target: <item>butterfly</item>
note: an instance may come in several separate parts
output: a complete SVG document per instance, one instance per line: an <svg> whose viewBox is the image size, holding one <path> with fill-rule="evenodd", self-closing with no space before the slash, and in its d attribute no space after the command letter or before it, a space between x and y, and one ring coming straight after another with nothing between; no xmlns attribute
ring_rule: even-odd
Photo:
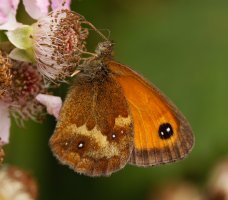
<svg viewBox="0 0 228 200"><path fill-rule="evenodd" d="M54 133L50 139L50 146L54 154L61 163L67 165L75 171L88 176L108 176L124 167L128 163L133 165L145 167L168 163L185 158L192 148L194 143L194 137L190 125L183 115L170 100L166 97L153 85L128 67L113 60L112 53L113 43L109 41L100 42L96 51L97 56L89 60L79 67L79 72L67 95L60 114Z"/></svg>

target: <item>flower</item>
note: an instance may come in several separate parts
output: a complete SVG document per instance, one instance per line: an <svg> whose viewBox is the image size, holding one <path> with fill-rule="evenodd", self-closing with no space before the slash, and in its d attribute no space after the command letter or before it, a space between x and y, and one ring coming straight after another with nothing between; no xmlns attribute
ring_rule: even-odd
<svg viewBox="0 0 228 200"><path fill-rule="evenodd" d="M25 9L30 16L34 19L38 19L44 17L48 15L48 11L50 6L50 4L49 0L23 0L23 3L25 7ZM70 9L70 6L71 0L51 0L51 6L52 10L63 9L63 8L68 9Z"/></svg>
<svg viewBox="0 0 228 200"><path fill-rule="evenodd" d="M23 0L23 2L26 12L34 19L38 19L47 15L48 14L48 10L50 5L49 0Z"/></svg>
<svg viewBox="0 0 228 200"><path fill-rule="evenodd" d="M0 114L1 118L0 123L0 136L4 144L9 143L10 115L12 115L21 125L25 119L26 120L31 119L35 121L41 121L44 116L44 106L38 102L35 98L39 93L47 93L47 89L46 89L42 75L37 71L36 65L30 63L14 61L11 61L10 76L12 78L11 83L9 87L5 87L4 94L0 98ZM8 59L1 59L4 61L3 66L8 63ZM2 80L0 75L0 77L0 83ZM8 69L5 67L6 71Z"/></svg>
<svg viewBox="0 0 228 200"><path fill-rule="evenodd" d="M0 9L0 30L14 30L20 27L24 27L22 23L17 22L16 18L16 14L17 10L20 0L1 0ZM49 11L50 4L49 0L23 0L23 2L26 12L34 19L38 19L47 15ZM53 10L61 8L69 8L71 1L72 0L52 0L51 2L51 6Z"/></svg>
<svg viewBox="0 0 228 200"><path fill-rule="evenodd" d="M26 11L35 19L39 19L36 23L30 26L28 25L24 25L14 30L8 31L6 34L11 43L17 47L10 54L10 58L17 60L37 63L38 70L48 79L54 81L60 81L71 75L75 69L75 67L79 65L82 59L82 55L86 50L85 46L86 42L85 41L88 36L88 29L81 26L83 23L88 24L86 20L80 15L69 10L71 0L53 0L51 4L53 11L48 14L49 0L37 0L31 1L27 0L23 0Z"/></svg>
<svg viewBox="0 0 228 200"><path fill-rule="evenodd" d="M34 57L37 63L38 69L44 76L51 80L62 80L71 75L75 67L80 64L81 59L81 55L85 50L85 40L88 36L88 30L80 25L84 22L84 18L78 14L70 11L66 9L62 9L49 13L48 16L41 19L33 25L33 31L31 35L33 45Z"/></svg>
<svg viewBox="0 0 228 200"><path fill-rule="evenodd" d="M14 62L11 69L12 77L12 84L11 88L7 90L5 94L0 100L9 106L10 111L14 117L19 118L25 120L29 118L40 121L39 120L41 116L43 108L40 104L38 104L35 98L38 94L46 92L46 89L41 74L37 70L35 65L29 63L21 62Z"/></svg>
<svg viewBox="0 0 228 200"><path fill-rule="evenodd" d="M52 115L57 119L58 119L60 110L62 106L62 101L60 97L56 96L49 95L45 94L39 94L36 96L36 100L42 104L47 108L47 112L51 115Z"/></svg>
<svg viewBox="0 0 228 200"><path fill-rule="evenodd" d="M19 0L1 0L0 9L0 30L13 30L21 26L23 24L18 23L16 20L16 13L19 2Z"/></svg>
<svg viewBox="0 0 228 200"><path fill-rule="evenodd" d="M52 10L55 10L65 8L70 10L70 6L71 0L63 0L65 1L61 0L53 0L52 3L51 8L52 6Z"/></svg>
<svg viewBox="0 0 228 200"><path fill-rule="evenodd" d="M16 167L10 166L2 166L0 170L0 199L3 200L35 200L37 197L37 185L32 176L27 173Z"/></svg>

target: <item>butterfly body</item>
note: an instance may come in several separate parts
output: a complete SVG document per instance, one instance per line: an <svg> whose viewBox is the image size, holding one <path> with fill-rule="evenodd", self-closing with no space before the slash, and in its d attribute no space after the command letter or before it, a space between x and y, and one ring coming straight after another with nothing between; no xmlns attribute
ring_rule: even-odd
<svg viewBox="0 0 228 200"><path fill-rule="evenodd" d="M69 91L61 111L59 119L54 133L50 140L50 145L52 150L56 156L63 164L67 164L77 172L92 176L106 176L122 168L128 163L140 166L150 166L175 161L183 158L188 154L192 147L194 140L191 129L187 121L171 102L156 88L136 73L129 68L116 62L111 58L112 44L108 41L104 43L101 43L96 52L98 56L79 67L80 73L78 73L74 83Z"/></svg>

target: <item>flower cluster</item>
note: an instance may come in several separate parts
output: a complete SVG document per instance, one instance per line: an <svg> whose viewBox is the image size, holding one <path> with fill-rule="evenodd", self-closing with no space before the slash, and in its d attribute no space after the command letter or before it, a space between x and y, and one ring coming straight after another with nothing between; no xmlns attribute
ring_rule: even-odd
<svg viewBox="0 0 228 200"><path fill-rule="evenodd" d="M2 139L3 143L8 143L9 139L10 118L9 117L11 114L21 124L24 120L31 119L37 121L41 120L41 119L44 114L44 106L38 102L35 98L39 93L47 93L47 89L45 87L43 78L41 74L37 70L36 65L29 63L17 61L12 60L2 53L0 59L1 60L0 73L1 92L0 99L0 112L1 116L0 125L0 136Z"/></svg>
<svg viewBox="0 0 228 200"><path fill-rule="evenodd" d="M39 120L43 112L43 106L36 101L35 98L39 93L47 93L44 83L43 79L40 73L37 71L36 66L30 63L12 61L11 73L12 81L11 86L6 90L4 95L2 95L1 102L8 106L13 115L17 118L24 120L29 118L40 121Z"/></svg>

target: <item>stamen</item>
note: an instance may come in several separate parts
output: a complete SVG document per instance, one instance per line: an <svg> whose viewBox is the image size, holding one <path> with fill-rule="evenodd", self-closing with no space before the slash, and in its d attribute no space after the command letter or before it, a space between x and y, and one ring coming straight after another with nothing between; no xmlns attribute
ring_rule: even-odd
<svg viewBox="0 0 228 200"><path fill-rule="evenodd" d="M84 21L84 18L78 14L65 9L52 12L46 17L42 19L35 25L34 30L33 36L34 40L34 52L35 58L38 64L38 69L46 78L50 80L59 81L63 80L71 75L75 69L76 66L80 65L81 61L81 54L87 53L86 50L86 43L85 41L89 34L87 29L82 27L81 25Z"/></svg>

